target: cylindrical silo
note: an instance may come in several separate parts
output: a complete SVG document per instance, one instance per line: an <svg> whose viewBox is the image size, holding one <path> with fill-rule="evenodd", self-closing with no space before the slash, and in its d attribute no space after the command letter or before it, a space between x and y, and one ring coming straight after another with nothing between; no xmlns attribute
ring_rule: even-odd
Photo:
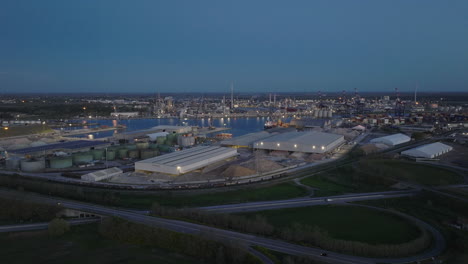
<svg viewBox="0 0 468 264"><path fill-rule="evenodd" d="M45 159L34 159L30 160L21 160L20 164L21 168L22 171L27 172L39 172L44 170L45 168Z"/></svg>
<svg viewBox="0 0 468 264"><path fill-rule="evenodd" d="M171 150L170 146L166 145L159 145L158 147L159 151L164 152L170 152L170 148Z"/></svg>
<svg viewBox="0 0 468 264"><path fill-rule="evenodd" d="M123 158L127 158L128 150L129 149L123 148L121 149L119 149L118 152L118 158L123 159Z"/></svg>
<svg viewBox="0 0 468 264"><path fill-rule="evenodd" d="M50 158L49 162L50 164L50 168L55 169L59 169L72 167L73 163L73 161L72 156L68 156L64 157L56 157Z"/></svg>
<svg viewBox="0 0 468 264"><path fill-rule="evenodd" d="M96 160L102 160L104 157L105 149L94 149L93 151L92 149L93 159Z"/></svg>
<svg viewBox="0 0 468 264"><path fill-rule="evenodd" d="M128 153L128 157L134 159L138 159L140 154L140 150L136 149L137 150L129 150Z"/></svg>
<svg viewBox="0 0 468 264"><path fill-rule="evenodd" d="M20 165L20 163L21 159L16 157L11 157L6 160L6 169L11 170L15 170L19 169Z"/></svg>
<svg viewBox="0 0 468 264"><path fill-rule="evenodd" d="M113 149L108 149L106 153L106 160L111 161L115 160L116 156L116 151Z"/></svg>
<svg viewBox="0 0 468 264"><path fill-rule="evenodd" d="M160 145L164 145L166 142L166 137L160 136L162 137L157 137L156 140L157 144Z"/></svg>
<svg viewBox="0 0 468 264"><path fill-rule="evenodd" d="M158 147L158 145L153 143L149 145L149 149L157 149Z"/></svg>
<svg viewBox="0 0 468 264"><path fill-rule="evenodd" d="M132 150L137 149L137 146L134 144L128 144L124 146L127 150Z"/></svg>
<svg viewBox="0 0 468 264"><path fill-rule="evenodd" d="M137 149L147 149L149 147L149 143L147 142L137 142L136 145Z"/></svg>
<svg viewBox="0 0 468 264"><path fill-rule="evenodd" d="M141 150L140 155L141 159L147 159L157 156L159 154L158 150L152 149L147 149L145 150Z"/></svg>
<svg viewBox="0 0 468 264"><path fill-rule="evenodd" d="M327 118L332 118L332 110L328 110L330 111L327 111Z"/></svg>
<svg viewBox="0 0 468 264"><path fill-rule="evenodd" d="M92 152L82 152L78 153L74 153L72 156L73 158L73 164L77 165L80 164L88 163L92 161L93 161L93 156Z"/></svg>
<svg viewBox="0 0 468 264"><path fill-rule="evenodd" d="M318 114L317 117L319 118L323 118L323 110L318 110Z"/></svg>

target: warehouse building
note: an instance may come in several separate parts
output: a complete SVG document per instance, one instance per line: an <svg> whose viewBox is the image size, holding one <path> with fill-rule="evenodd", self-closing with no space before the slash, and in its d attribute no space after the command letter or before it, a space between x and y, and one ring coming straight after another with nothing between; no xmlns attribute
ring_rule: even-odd
<svg viewBox="0 0 468 264"><path fill-rule="evenodd" d="M309 153L326 153L334 150L346 142L343 135L319 132L290 132L288 133L284 133L273 136L254 143L254 147L258 149L273 150Z"/></svg>
<svg viewBox="0 0 468 264"><path fill-rule="evenodd" d="M426 158L431 159L435 158L452 150L453 149L452 147L442 143L438 142L434 143L424 145L411 149L401 152L401 156L402 155L414 158Z"/></svg>
<svg viewBox="0 0 468 264"><path fill-rule="evenodd" d="M157 133L163 133L167 135L166 133L172 134L175 133L189 133L192 131L192 127L188 126L177 126L163 125L159 125L148 129L132 131L122 133L114 135L114 139L115 138L119 140L122 139L130 141L133 141L134 139L143 137L156 138L162 135Z"/></svg>
<svg viewBox="0 0 468 264"><path fill-rule="evenodd" d="M83 180L93 182L101 181L123 173L123 172L120 168L116 167L112 167L114 168L110 168L102 170L96 171L86 174L82 175L81 178Z"/></svg>
<svg viewBox="0 0 468 264"><path fill-rule="evenodd" d="M373 143L381 143L392 147L403 143L409 142L412 139L406 135L399 133L398 134L394 134L382 137L372 139L370 142Z"/></svg>
<svg viewBox="0 0 468 264"><path fill-rule="evenodd" d="M156 157L141 161L135 162L135 171L148 172L157 172L175 175L179 175L185 173L208 166L213 163L221 161L238 155L237 150L232 148L217 147L211 146L200 146Z"/></svg>
<svg viewBox="0 0 468 264"><path fill-rule="evenodd" d="M264 131L260 131L262 132L251 133L237 137L236 137L229 139L224 140L220 142L222 146L227 146L237 148L248 148L253 147L253 144L258 141L265 139L277 134L278 133L269 133Z"/></svg>

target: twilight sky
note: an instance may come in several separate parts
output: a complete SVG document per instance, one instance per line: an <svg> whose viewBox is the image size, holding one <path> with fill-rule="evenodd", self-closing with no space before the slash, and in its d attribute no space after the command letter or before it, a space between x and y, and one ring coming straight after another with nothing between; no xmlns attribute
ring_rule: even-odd
<svg viewBox="0 0 468 264"><path fill-rule="evenodd" d="M292 91L305 92L352 90L355 86L361 91L391 91L398 86L401 91L412 91L418 82L420 91L468 91L468 0L389 0L385 1L373 0L297 0L285 1L265 0L207 1L109 0L1 0L0 5L0 93L21 92L219 92L229 91L229 80L235 80L235 91L270 92Z"/></svg>

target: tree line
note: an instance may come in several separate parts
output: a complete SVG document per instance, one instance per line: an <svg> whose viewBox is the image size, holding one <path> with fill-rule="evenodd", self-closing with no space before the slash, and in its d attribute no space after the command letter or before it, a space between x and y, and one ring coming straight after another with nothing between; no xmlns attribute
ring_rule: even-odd
<svg viewBox="0 0 468 264"><path fill-rule="evenodd" d="M201 259L209 263L225 264L235 264L239 263L252 264L256 264L261 263L259 259L248 253L246 248L239 244L228 241L224 243L217 242L210 239L210 234L206 234L201 236L197 236L179 233L155 227L150 227L140 224L133 223L116 217L104 218L100 225L99 230L100 234L107 238L133 244L156 247L175 252Z"/></svg>
<svg viewBox="0 0 468 264"><path fill-rule="evenodd" d="M23 222L23 221L34 222L50 221L51 219L55 218L57 213L63 209L59 206L55 205L50 205L40 204L19 200L3 198L0 198L0 220L8 221Z"/></svg>

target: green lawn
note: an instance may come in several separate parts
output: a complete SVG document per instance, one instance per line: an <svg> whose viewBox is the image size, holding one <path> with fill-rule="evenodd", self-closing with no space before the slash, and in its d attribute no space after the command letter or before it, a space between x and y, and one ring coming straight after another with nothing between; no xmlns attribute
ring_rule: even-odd
<svg viewBox="0 0 468 264"><path fill-rule="evenodd" d="M330 205L318 206L264 211L260 212L242 214L251 217L257 214L264 216L273 226L281 228L289 226L296 222L303 225L316 226L328 232L332 238L338 239L363 242L371 244L397 244L409 241L418 237L422 233L417 227L407 220L395 215L367 208L352 206Z"/></svg>
<svg viewBox="0 0 468 264"><path fill-rule="evenodd" d="M324 172L302 179L300 183L319 189L315 192L315 196L322 196L337 195L347 193L383 191L389 190L391 185L395 184L399 180L417 183L427 185L442 185L462 183L464 177L455 172L441 168L422 164L398 160L364 160L353 166L349 165Z"/></svg>
<svg viewBox="0 0 468 264"><path fill-rule="evenodd" d="M324 177L318 175L316 176L312 176L301 180L301 183L319 189L314 191L314 196L326 196L337 195L345 193L349 193L354 192L354 190L351 186L339 184L328 179Z"/></svg>
<svg viewBox="0 0 468 264"><path fill-rule="evenodd" d="M161 196L153 195L133 195L126 193L120 195L120 201L122 205L126 207L145 208L149 208L153 202L157 202L161 205L167 206L184 207L189 207L204 206L235 203L257 201L261 201L293 198L307 195L307 191L301 187L291 183L284 183L261 188L257 187L247 187L243 189L221 192L223 191L213 191L212 193L208 193L193 195L188 195L178 194Z"/></svg>
<svg viewBox="0 0 468 264"><path fill-rule="evenodd" d="M442 185L462 183L464 178L459 174L449 170L428 165L419 164L411 162L400 161L396 160L374 160L370 163L372 167L380 167L380 170L386 171L390 177L394 177L398 179L428 185Z"/></svg>
<svg viewBox="0 0 468 264"><path fill-rule="evenodd" d="M464 260L468 260L468 232L456 229L447 225L446 222L453 222L459 217L468 218L468 204L445 196L441 196L433 193L423 191L421 194L413 197L407 197L387 199L363 201L357 203L364 204L397 210L416 217L437 228L443 234L446 239L447 245L447 249L441 257L444 263L468 263Z"/></svg>
<svg viewBox="0 0 468 264"><path fill-rule="evenodd" d="M136 246L105 239L98 234L98 224L78 226L73 227L69 233L60 238L51 238L47 235L47 231L40 231L8 234L4 233L0 234L0 242L2 263L45 263L52 264L56 263L79 264L85 263L90 264L123 263L156 263L166 264L203 263L195 259L158 249Z"/></svg>
<svg viewBox="0 0 468 264"><path fill-rule="evenodd" d="M393 183L384 181L376 181L367 175L361 173L350 165L348 165L343 167L337 168L308 177L301 180L301 183L318 189L314 193L315 196L324 196L337 195L347 193L369 192L389 190L389 186Z"/></svg>

